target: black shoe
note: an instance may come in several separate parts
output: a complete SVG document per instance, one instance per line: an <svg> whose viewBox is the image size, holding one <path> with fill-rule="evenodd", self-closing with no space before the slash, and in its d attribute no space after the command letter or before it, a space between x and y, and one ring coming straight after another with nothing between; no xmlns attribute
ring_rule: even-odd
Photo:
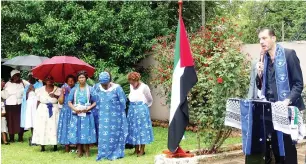
<svg viewBox="0 0 306 164"><path fill-rule="evenodd" d="M58 149L56 144L53 149L53 151L57 151Z"/></svg>
<svg viewBox="0 0 306 164"><path fill-rule="evenodd" d="M44 152L45 151L45 147L43 145L41 148L41 152Z"/></svg>
<svg viewBox="0 0 306 164"><path fill-rule="evenodd" d="M125 149L131 149L135 148L135 146L130 144L126 144L125 147Z"/></svg>
<svg viewBox="0 0 306 164"><path fill-rule="evenodd" d="M10 143L8 141L7 143L3 143L6 145L10 145Z"/></svg>

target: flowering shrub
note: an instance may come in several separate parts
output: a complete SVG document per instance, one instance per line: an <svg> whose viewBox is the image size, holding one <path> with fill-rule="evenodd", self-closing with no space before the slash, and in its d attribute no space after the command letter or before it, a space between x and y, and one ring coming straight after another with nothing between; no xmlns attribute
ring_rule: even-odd
<svg viewBox="0 0 306 164"><path fill-rule="evenodd" d="M237 25L233 24L225 18L217 18L205 27L200 29L197 33L192 33L189 38L198 78L198 82L193 88L188 97L189 103L190 121L197 124L199 128L199 132L206 143L210 148L203 153L213 153L221 146L223 142L231 133L231 129L224 126L226 99L234 97L244 97L248 90L250 67L250 57L241 52L241 43L238 38L242 35L237 29ZM154 86L159 86L162 88L160 94L167 98L167 105L169 105L171 93L171 82L173 67L173 60L175 40L175 35L156 38L156 43L152 48L152 52L157 63L151 69L154 75L151 81Z"/></svg>

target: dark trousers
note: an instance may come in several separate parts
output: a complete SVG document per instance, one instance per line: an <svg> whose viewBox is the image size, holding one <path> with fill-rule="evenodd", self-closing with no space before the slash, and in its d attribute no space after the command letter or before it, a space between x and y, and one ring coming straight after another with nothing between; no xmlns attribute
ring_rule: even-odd
<svg viewBox="0 0 306 164"><path fill-rule="evenodd" d="M277 135L276 131L273 131L271 141L267 141L266 147L266 151L265 158L267 162L272 164L272 155L274 155L275 160L275 164L297 164L297 151L295 146L292 141L291 136L287 134L283 134L284 147L285 153L285 157L279 155L279 148L278 144Z"/></svg>
<svg viewBox="0 0 306 164"><path fill-rule="evenodd" d="M279 146L277 136L277 132L274 130L272 121L271 106L270 104L263 104L259 103L254 105L253 115L252 138L252 142L251 155L247 155L245 159L245 164L297 164L297 151L295 146L292 140L290 135L284 134L283 135L284 148L285 152L285 157L279 155ZM258 142L261 140L262 142Z"/></svg>

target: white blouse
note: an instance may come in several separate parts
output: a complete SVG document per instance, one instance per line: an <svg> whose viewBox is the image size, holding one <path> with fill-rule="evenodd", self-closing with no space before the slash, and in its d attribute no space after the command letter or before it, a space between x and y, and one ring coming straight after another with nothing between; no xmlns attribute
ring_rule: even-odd
<svg viewBox="0 0 306 164"><path fill-rule="evenodd" d="M20 84L8 82L6 83L3 91L1 91L1 96L4 100L5 98L6 105L18 105L22 103L22 98L25 86L29 84L27 81L23 80L23 83L18 83Z"/></svg>
<svg viewBox="0 0 306 164"><path fill-rule="evenodd" d="M130 86L129 101L132 102L136 102L140 101L145 103L150 107L152 105L153 101L152 95L151 94L150 89L147 84L141 83L139 87L136 89L135 90L131 84Z"/></svg>

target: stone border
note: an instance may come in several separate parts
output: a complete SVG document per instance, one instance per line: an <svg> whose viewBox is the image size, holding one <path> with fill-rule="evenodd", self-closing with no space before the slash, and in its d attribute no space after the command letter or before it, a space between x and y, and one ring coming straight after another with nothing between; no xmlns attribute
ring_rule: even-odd
<svg viewBox="0 0 306 164"><path fill-rule="evenodd" d="M233 158L241 156L245 156L244 155L241 149L240 150L230 151L217 154L204 155L196 156L192 158L166 158L164 154L156 155L155 158L154 163L157 164L193 164L201 162L210 162L227 158ZM299 141L296 147L299 148L305 145L306 145L306 139ZM190 152L194 152L197 150L194 150ZM240 143L239 145L241 145Z"/></svg>

